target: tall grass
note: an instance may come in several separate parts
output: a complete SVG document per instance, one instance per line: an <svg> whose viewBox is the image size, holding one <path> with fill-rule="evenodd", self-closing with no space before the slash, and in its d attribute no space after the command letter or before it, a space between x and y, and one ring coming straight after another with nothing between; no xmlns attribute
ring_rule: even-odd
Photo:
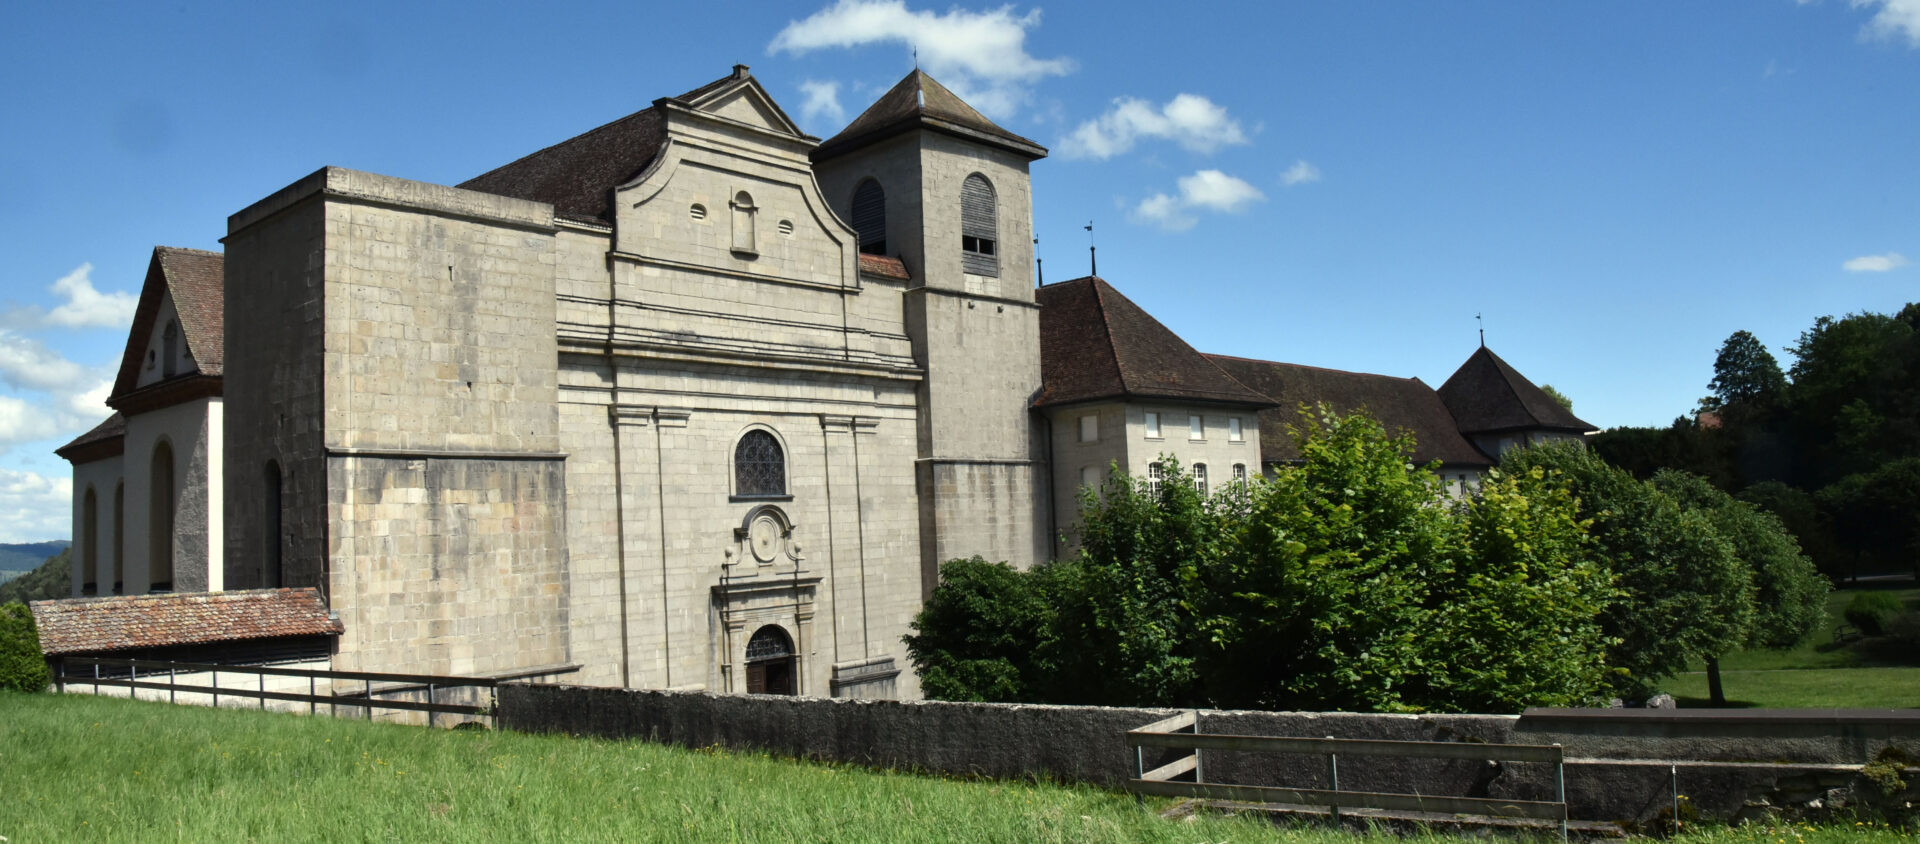
<svg viewBox="0 0 1920 844"><path fill-rule="evenodd" d="M136 702L79 695L0 695L0 834L12 844L53 841L779 841L1158 841L1177 842L1286 841L1308 844L1352 844L1362 837L1312 827L1284 828L1256 818L1205 815L1170 821L1158 815L1167 805L1090 787L1002 781L967 782L708 750L692 751L650 744L502 733L434 730L338 719ZM1681 838L1705 844L1909 841L1884 828L1714 829Z"/></svg>

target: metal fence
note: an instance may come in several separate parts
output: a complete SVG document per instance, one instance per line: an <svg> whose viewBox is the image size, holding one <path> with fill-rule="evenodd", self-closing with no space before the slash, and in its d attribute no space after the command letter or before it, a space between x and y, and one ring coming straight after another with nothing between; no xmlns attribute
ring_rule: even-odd
<svg viewBox="0 0 1920 844"><path fill-rule="evenodd" d="M269 701L307 704L309 714L318 714L323 705L330 714L338 715L341 708L362 708L370 721L376 709L426 713L428 725L435 725L440 714L491 718L495 708L495 689L504 679L343 671L129 659L67 657L58 662L53 682L61 693L71 686L127 689L131 698L141 689L167 693L168 702L177 702L180 694L209 695L214 706L219 706L221 697L256 700L263 710ZM443 702L437 698L457 689L480 689L485 702L479 705ZM307 693L267 688L268 677L307 679ZM219 684L222 673L255 676L254 688ZM361 690L341 692L332 688L339 682L364 684ZM423 692L426 701L398 699L385 696ZM325 680L330 690L323 694L318 686Z"/></svg>

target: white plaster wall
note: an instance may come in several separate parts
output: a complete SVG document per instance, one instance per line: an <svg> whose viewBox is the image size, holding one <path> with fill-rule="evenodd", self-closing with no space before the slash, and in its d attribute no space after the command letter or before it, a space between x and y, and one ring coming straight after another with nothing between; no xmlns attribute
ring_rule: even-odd
<svg viewBox="0 0 1920 844"><path fill-rule="evenodd" d="M152 456L158 443L166 440L173 450L175 518L173 591L213 591L223 587L223 521L220 504L223 484L220 448L222 399L216 397L199 399L128 417L123 460L126 482L125 511L125 594L143 594L152 587L149 551Z"/></svg>
<svg viewBox="0 0 1920 844"><path fill-rule="evenodd" d="M81 596L86 578L83 567L87 549L92 546L98 553L98 595L113 594L113 553L115 539L113 517L115 491L123 477L123 458L118 455L73 466L73 538L70 594L75 597ZM90 488L95 492L97 504L97 529L92 535L83 531L85 494Z"/></svg>

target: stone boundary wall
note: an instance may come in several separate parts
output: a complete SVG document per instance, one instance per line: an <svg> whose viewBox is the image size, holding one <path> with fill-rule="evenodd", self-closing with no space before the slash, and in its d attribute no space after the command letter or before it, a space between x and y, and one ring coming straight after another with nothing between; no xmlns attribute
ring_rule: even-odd
<svg viewBox="0 0 1920 844"><path fill-rule="evenodd" d="M1920 712L1840 727L1841 718L1772 719L1753 715L1731 722L1646 711L1600 716L1413 715L1200 710L1203 732L1229 734L1563 745L1567 748L1566 783L1573 818L1649 825L1670 814L1674 769L1690 813L1719 821L1759 816L1774 810L1825 810L1879 794L1860 778L1856 767L1890 745L1920 759ZM785 756L944 774L1014 779L1031 776L1117 786L1133 774L1124 732L1179 712L1171 709L804 698L564 686L511 684L499 687L496 725L505 729L764 751ZM1553 792L1552 765L1350 757L1340 760L1341 787L1350 790L1550 800ZM1325 788L1326 758L1208 751L1204 758L1209 781ZM1908 769L1908 789L1892 803L1920 801L1920 770ZM1149 769L1173 758L1171 754L1146 759Z"/></svg>

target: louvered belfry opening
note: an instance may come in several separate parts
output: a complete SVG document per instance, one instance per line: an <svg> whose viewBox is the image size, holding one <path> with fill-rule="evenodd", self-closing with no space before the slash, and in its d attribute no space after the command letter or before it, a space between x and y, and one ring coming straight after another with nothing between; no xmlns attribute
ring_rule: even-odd
<svg viewBox="0 0 1920 844"><path fill-rule="evenodd" d="M968 274L998 277L997 240L997 217L995 193L990 183L981 174L972 174L963 182L961 199L963 268Z"/></svg>
<svg viewBox="0 0 1920 844"><path fill-rule="evenodd" d="M886 221L884 192L876 180L867 179L856 188L852 205L852 225L858 236L860 252L864 254L886 255Z"/></svg>
<svg viewBox="0 0 1920 844"><path fill-rule="evenodd" d="M746 654L747 690L748 694L796 695L797 691L795 681L796 658L792 641L785 631L776 625L767 625L755 632L748 642Z"/></svg>

